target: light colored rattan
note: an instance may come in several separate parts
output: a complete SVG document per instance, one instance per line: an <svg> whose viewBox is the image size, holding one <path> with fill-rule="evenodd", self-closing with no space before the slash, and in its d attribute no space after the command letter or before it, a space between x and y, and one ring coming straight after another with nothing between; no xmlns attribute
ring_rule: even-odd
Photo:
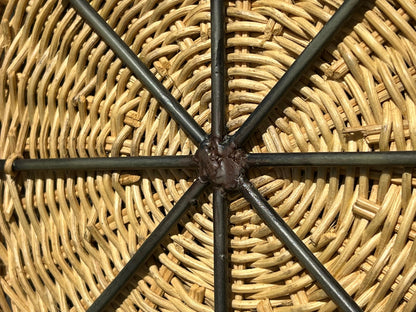
<svg viewBox="0 0 416 312"><path fill-rule="evenodd" d="M59 0L2 0L0 4L2 14L0 34L0 159L156 155L185 155L194 153L197 149L150 95L66 2ZM135 173L13 173L10 167L0 183L0 259L2 266L0 281L0 306L2 311L84 311L110 282L196 177L195 172L178 170ZM258 152L373 151L415 150L416 146L416 3L412 0L368 0L343 29L334 43L328 46L287 97L285 109L273 111L245 146L247 151ZM249 174L253 183L365 311L414 311L416 306L416 222L416 183L412 169L375 168L285 169L252 169ZM210 13L208 0L128 0L114 1L92 0L92 4L115 29L206 131L210 132ZM228 94L227 125L230 133L237 129L341 4L342 0L231 0L227 9ZM231 199L230 234L232 289L232 306L235 311L293 312L334 311L336 307L264 224L243 198ZM213 233L211 196L206 195L191 211L123 292L126 298L113 303L122 311L213 311ZM5 298L10 297L11 309Z"/></svg>

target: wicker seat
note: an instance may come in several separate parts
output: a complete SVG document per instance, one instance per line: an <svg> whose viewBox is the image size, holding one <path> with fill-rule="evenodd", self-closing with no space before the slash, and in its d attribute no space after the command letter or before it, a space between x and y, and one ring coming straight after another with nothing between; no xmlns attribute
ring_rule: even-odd
<svg viewBox="0 0 416 312"><path fill-rule="evenodd" d="M110 283L199 175L193 168L131 171L14 172L11 163L16 158L32 159L194 155L199 148L65 0L8 0L0 2L1 21L0 40L0 159L7 159L5 172L0 181L0 264L0 307L2 311L85 311ZM286 100L272 111L244 145L244 151L256 153L366 152L412 151L416 149L416 3L412 0L366 0L287 95ZM416 311L416 222L416 194L412 168L380 167L339 167L293 167L251 168L247 173L251 182L364 311ZM207 0L94 0L90 3L115 30L205 131L211 132L210 6ZM227 3L227 49L228 97L226 123L228 134L234 134L342 3L338 0L238 0ZM232 311L293 312L334 311L338 308L238 192L229 194L230 210L229 246ZM109 310L130 311L214 311L213 246L213 198L209 190L198 199L112 304Z"/></svg>

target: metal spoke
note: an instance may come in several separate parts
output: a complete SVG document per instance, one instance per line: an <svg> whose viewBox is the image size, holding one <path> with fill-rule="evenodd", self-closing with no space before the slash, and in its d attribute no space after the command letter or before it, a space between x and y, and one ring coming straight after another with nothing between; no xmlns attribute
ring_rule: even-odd
<svg viewBox="0 0 416 312"><path fill-rule="evenodd" d="M196 168L197 164L195 158L192 156L140 156L136 157L120 157L80 158L43 159L15 159L12 166L13 171L55 171L59 170L72 171L82 170L101 171L139 170L148 169L175 169L179 168L183 169L188 168ZM6 161L4 160L0 160L0 173L3 173Z"/></svg>
<svg viewBox="0 0 416 312"><path fill-rule="evenodd" d="M179 103L138 57L104 20L91 6L86 0L69 0L74 7L90 26L104 41L151 93L171 116L190 137L195 143L199 144L204 141L207 136L205 132Z"/></svg>
<svg viewBox="0 0 416 312"><path fill-rule="evenodd" d="M218 138L222 138L225 133L225 106L227 98L226 95L226 64L225 21L226 9L224 0L211 0L211 82L212 86L211 91L211 99L212 125L211 136Z"/></svg>
<svg viewBox="0 0 416 312"><path fill-rule="evenodd" d="M246 161L249 166L258 166L305 167L332 167L336 166L345 167L352 167L350 166L361 167L400 166L400 167L411 166L416 166L416 151L395 151L393 152L327 152L305 153L256 153L248 154Z"/></svg>
<svg viewBox="0 0 416 312"><path fill-rule="evenodd" d="M102 312L108 305L119 293L135 273L145 262L162 240L168 233L171 229L178 221L187 209L192 201L198 197L207 185L206 183L197 180L185 193L169 212L166 216L152 232L144 242L125 266L110 284L100 295L88 309L87 312Z"/></svg>
<svg viewBox="0 0 416 312"><path fill-rule="evenodd" d="M215 312L225 312L230 311L230 288L229 273L228 250L228 204L222 189L215 188L213 194L214 224L214 298Z"/></svg>
<svg viewBox="0 0 416 312"><path fill-rule="evenodd" d="M356 6L360 3L360 0L346 0L317 35L304 50L287 71L266 96L235 134L229 140L238 146L242 145L260 123L267 115L274 106L279 104L309 66L321 52L324 46L330 41L333 36L340 28L345 21L350 18L351 14Z"/></svg>
<svg viewBox="0 0 416 312"><path fill-rule="evenodd" d="M286 246L289 250L298 260L301 264L321 286L327 294L338 306L343 312L357 312L362 311L360 308L342 287L327 270L323 265L306 246L262 196L247 180L242 180L240 184L240 190L244 196L250 203L270 229Z"/></svg>

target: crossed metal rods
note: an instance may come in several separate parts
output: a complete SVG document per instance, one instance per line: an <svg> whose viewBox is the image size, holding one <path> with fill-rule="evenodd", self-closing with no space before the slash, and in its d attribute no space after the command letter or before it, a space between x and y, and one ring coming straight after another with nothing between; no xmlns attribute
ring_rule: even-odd
<svg viewBox="0 0 416 312"><path fill-rule="evenodd" d="M225 121L226 87L226 35L225 26L226 6L224 0L211 0L211 71L212 93L211 104L212 124L211 137L222 139L222 144L241 147L255 129L275 105L279 105L287 93L344 23L360 2L359 0L346 0L313 40L309 44L234 135L226 137ZM150 92L196 145L201 147L209 138L205 132L115 32L85 0L68 0L91 27L104 41ZM245 176L240 176L237 188L250 203L270 229L285 245L342 311L362 311L349 295L269 204ZM357 166L416 166L416 152L375 152L373 153L305 153L247 154L245 159L247 166L298 166L302 167ZM196 168L199 162L192 156L142 156L136 157L62 159L14 159L13 164L13 171L52 170L129 170L175 168ZM89 308L89 312L101 311L107 307L129 281L138 269L147 259L185 212L189 206L203 191L210 183L199 176L192 185L148 237L121 271ZM231 310L228 261L228 207L224 189L214 185L213 190L214 222L214 303L216 312L224 312ZM0 172L4 170L6 160L0 160Z"/></svg>

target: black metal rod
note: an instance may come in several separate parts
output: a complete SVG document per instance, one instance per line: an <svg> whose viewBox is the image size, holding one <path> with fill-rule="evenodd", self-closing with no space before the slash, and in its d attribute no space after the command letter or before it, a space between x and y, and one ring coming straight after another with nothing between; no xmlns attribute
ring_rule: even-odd
<svg viewBox="0 0 416 312"><path fill-rule="evenodd" d="M137 56L117 34L91 6L87 1L83 0L68 0L78 12L86 21L90 26L104 41L151 93L171 116L190 137L193 141L199 145L206 137L206 133L170 93Z"/></svg>
<svg viewBox="0 0 416 312"><path fill-rule="evenodd" d="M231 142L234 142L237 146L241 146L248 138L259 124L265 118L272 108L284 99L285 95L289 92L305 71L312 63L321 52L323 48L340 28L345 21L350 18L351 14L356 6L362 1L359 0L346 0L317 35L309 44L282 77L271 90L248 118L231 138Z"/></svg>
<svg viewBox="0 0 416 312"><path fill-rule="evenodd" d="M211 93L211 107L212 125L211 136L218 138L222 138L225 133L225 107L227 99L226 94L226 60L225 23L226 9L224 0L211 0L211 78L212 82Z"/></svg>
<svg viewBox="0 0 416 312"><path fill-rule="evenodd" d="M256 153L248 154L246 160L248 166L261 166L304 167L352 167L350 166L360 167L401 166L399 167L412 166L416 166L416 151L395 151L393 152L327 152L305 153L270 153L258 154Z"/></svg>
<svg viewBox="0 0 416 312"><path fill-rule="evenodd" d="M100 312L104 310L119 293L135 273L145 262L162 240L183 215L192 201L198 197L207 185L206 183L197 180L185 193L169 212L152 233L148 237L129 261L114 279L87 310L89 312Z"/></svg>
<svg viewBox="0 0 416 312"><path fill-rule="evenodd" d="M213 194L214 224L214 302L215 312L229 312L231 307L230 302L230 287L228 253L228 204L222 189L215 188Z"/></svg>
<svg viewBox="0 0 416 312"><path fill-rule="evenodd" d="M240 184L240 190L244 196L250 203L270 229L286 246L293 255L297 258L300 263L319 284L336 305L344 312L358 312L362 311L360 308L342 287L327 270L323 265L306 246L302 241L284 221L272 207L268 203L258 191L248 181L241 179Z"/></svg>
<svg viewBox="0 0 416 312"><path fill-rule="evenodd" d="M193 156L139 156L137 157L118 157L82 158L45 159L15 159L12 167L14 171L55 171L60 170L71 171L81 170L104 171L134 170L153 169L197 168L197 163ZM5 160L0 160L0 173L4 173Z"/></svg>

